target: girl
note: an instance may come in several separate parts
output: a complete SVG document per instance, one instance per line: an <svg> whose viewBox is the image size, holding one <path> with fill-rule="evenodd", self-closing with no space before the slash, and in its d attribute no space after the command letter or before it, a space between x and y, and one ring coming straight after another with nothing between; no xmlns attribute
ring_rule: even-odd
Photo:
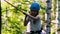
<svg viewBox="0 0 60 34"><path fill-rule="evenodd" d="M29 15L26 14L24 22L24 26L28 25L27 26L27 34L28 34L29 31L30 33L31 34L35 34L33 33L40 34L41 34L41 22L39 14L40 7L38 3L34 3L30 6L30 10Z"/></svg>

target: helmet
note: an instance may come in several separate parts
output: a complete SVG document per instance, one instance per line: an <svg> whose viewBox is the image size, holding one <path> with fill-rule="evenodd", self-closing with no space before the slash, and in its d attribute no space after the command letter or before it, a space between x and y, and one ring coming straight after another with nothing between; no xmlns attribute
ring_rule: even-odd
<svg viewBox="0 0 60 34"><path fill-rule="evenodd" d="M32 3L31 7L30 5L30 10L38 10L36 11L40 10L40 8L39 4L34 2L35 3Z"/></svg>

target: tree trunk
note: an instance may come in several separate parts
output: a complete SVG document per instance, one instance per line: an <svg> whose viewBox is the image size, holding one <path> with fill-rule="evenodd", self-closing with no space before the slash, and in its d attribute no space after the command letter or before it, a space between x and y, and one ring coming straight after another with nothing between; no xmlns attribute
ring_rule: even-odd
<svg viewBox="0 0 60 34"><path fill-rule="evenodd" d="M55 24L56 28L56 34L58 34L57 29L58 31L58 18L57 20L58 16L58 0L56 6L57 7L56 10L56 26Z"/></svg>
<svg viewBox="0 0 60 34"><path fill-rule="evenodd" d="M58 0L58 34L60 34L60 0Z"/></svg>
<svg viewBox="0 0 60 34"><path fill-rule="evenodd" d="M47 8L46 12L47 14L47 18L46 29L46 34L50 34L50 30L51 32L50 28L51 18L50 12L51 14L51 0L47 0L46 2L47 4Z"/></svg>

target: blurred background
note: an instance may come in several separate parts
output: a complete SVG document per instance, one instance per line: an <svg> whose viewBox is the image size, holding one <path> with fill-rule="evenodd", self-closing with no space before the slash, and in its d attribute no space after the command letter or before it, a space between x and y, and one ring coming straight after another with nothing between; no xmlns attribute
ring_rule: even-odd
<svg viewBox="0 0 60 34"><path fill-rule="evenodd" d="M24 26L24 21L25 15L21 13L21 12L17 10L13 7L7 3L3 0L1 0L1 10L2 14L1 15L2 19L1 17L2 21L2 25L1 30L2 28L1 33L2 34L23 34L26 30L26 26ZM60 34L59 31L60 33L60 0L51 0L51 29L50 27L51 31L51 34ZM29 10L30 5L35 1L33 0L6 0L15 6L19 8L18 9L22 10L27 13L28 13L30 9ZM45 28L46 26L46 22L45 22L47 17L46 16L46 1L48 0L37 0L37 4L38 2L41 8L39 11L40 17L41 15L41 20L42 28L46 29Z"/></svg>

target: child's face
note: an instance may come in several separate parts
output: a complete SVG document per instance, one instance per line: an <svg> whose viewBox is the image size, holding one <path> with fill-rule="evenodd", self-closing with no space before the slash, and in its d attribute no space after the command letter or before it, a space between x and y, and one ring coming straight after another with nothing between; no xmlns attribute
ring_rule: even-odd
<svg viewBox="0 0 60 34"><path fill-rule="evenodd" d="M30 13L33 17L34 16L38 13L34 11L30 11Z"/></svg>

